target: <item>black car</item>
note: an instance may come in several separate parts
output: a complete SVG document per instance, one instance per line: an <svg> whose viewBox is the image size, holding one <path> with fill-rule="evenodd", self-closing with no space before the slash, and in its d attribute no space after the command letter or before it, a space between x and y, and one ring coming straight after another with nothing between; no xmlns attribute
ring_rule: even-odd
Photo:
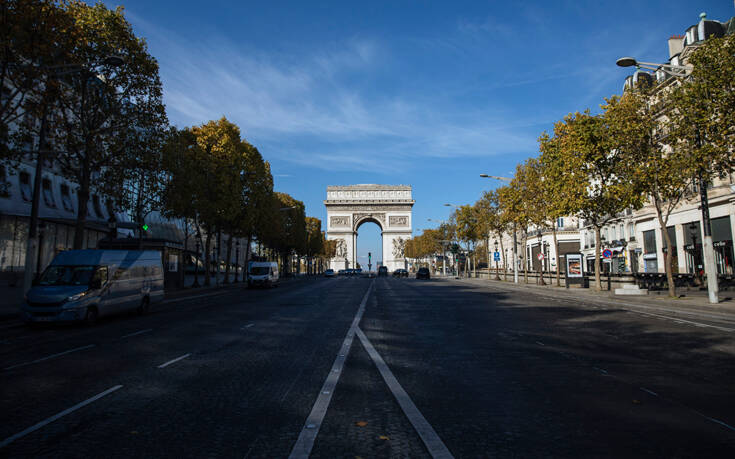
<svg viewBox="0 0 735 459"><path fill-rule="evenodd" d="M419 268L416 275L416 279L430 279L430 272L428 268Z"/></svg>
<svg viewBox="0 0 735 459"><path fill-rule="evenodd" d="M378 276L387 276L388 274L388 270L386 266L380 266L378 269Z"/></svg>
<svg viewBox="0 0 735 459"><path fill-rule="evenodd" d="M394 277L408 277L408 271L405 269L399 268L394 271L393 274Z"/></svg>

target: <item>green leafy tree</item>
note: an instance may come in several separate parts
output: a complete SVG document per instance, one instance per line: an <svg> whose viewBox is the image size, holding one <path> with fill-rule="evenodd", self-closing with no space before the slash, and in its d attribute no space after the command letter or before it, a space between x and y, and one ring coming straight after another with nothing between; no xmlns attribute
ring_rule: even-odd
<svg viewBox="0 0 735 459"><path fill-rule="evenodd" d="M167 124L157 63L148 52L145 41L134 35L131 25L125 19L122 7L112 11L100 3L90 6L80 1L68 1L65 12L73 19L75 39L69 59L81 69L63 78L64 87L58 94L57 100L59 120L53 125L55 158L62 174L77 184L77 214L74 242L74 249L82 248L87 214L87 206L92 188L103 194L114 195L121 185L122 170L130 167L129 154L137 154L135 147L141 144L132 140L130 129L152 131L164 129ZM99 65L112 55L122 58L124 64L119 67Z"/></svg>

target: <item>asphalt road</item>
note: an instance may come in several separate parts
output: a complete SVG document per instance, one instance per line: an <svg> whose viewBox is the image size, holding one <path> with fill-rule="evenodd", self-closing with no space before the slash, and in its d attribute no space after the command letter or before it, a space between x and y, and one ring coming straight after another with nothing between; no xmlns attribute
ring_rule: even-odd
<svg viewBox="0 0 735 459"><path fill-rule="evenodd" d="M0 457L284 457L307 450L314 457L528 457L731 457L735 456L735 332L622 310L451 280L338 278L298 280L271 290L231 289L214 295L173 301L143 317L127 315L102 321L94 327L73 326L26 329L0 327Z"/></svg>

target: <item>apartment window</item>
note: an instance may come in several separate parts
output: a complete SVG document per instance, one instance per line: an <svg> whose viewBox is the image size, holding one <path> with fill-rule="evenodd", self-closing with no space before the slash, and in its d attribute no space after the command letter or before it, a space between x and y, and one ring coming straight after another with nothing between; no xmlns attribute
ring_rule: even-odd
<svg viewBox="0 0 735 459"><path fill-rule="evenodd" d="M66 211L73 212L74 210L70 193L69 185L65 184L61 184L60 191L61 189L61 198L63 207Z"/></svg>
<svg viewBox="0 0 735 459"><path fill-rule="evenodd" d="M10 183L7 179L7 172L5 166L0 164L0 197L10 197Z"/></svg>
<svg viewBox="0 0 735 459"><path fill-rule="evenodd" d="M625 240L624 225L621 223L619 226L619 235L621 240Z"/></svg>
<svg viewBox="0 0 735 459"><path fill-rule="evenodd" d="M19 175L19 179L21 194L23 200L29 202L32 200L32 193L30 175L28 172L21 172Z"/></svg>
<svg viewBox="0 0 735 459"><path fill-rule="evenodd" d="M56 206L53 196L51 185L51 180L45 177L42 181L42 195L45 203L47 207L55 208Z"/></svg>
<svg viewBox="0 0 735 459"><path fill-rule="evenodd" d="M655 254L657 250L656 245L655 230L643 231L644 253L647 254Z"/></svg>
<svg viewBox="0 0 735 459"><path fill-rule="evenodd" d="M628 224L628 229L629 241L634 241L636 240L635 233L635 223L632 222Z"/></svg>
<svg viewBox="0 0 735 459"><path fill-rule="evenodd" d="M563 217L559 217L558 219L557 217L557 223L556 223L558 228L563 228L564 226L564 219Z"/></svg>

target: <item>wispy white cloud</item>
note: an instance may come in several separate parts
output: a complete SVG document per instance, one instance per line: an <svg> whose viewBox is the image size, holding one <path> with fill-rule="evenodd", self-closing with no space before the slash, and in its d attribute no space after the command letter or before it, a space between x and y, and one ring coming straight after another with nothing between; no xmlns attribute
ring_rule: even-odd
<svg viewBox="0 0 735 459"><path fill-rule="evenodd" d="M513 114L500 107L485 107L462 112L440 95L415 97L401 93L393 95L379 92L368 81L376 69L380 69L391 50L376 40L358 38L314 51L293 50L271 54L235 44L220 37L211 37L199 42L182 36L127 13L132 21L148 39L153 53L159 59L169 117L178 126L188 126L225 116L239 125L244 135L267 156L329 170L368 170L387 174L396 173L395 165L408 164L418 158L469 157L534 151L535 135L526 135L528 121L520 123L513 121Z"/></svg>

